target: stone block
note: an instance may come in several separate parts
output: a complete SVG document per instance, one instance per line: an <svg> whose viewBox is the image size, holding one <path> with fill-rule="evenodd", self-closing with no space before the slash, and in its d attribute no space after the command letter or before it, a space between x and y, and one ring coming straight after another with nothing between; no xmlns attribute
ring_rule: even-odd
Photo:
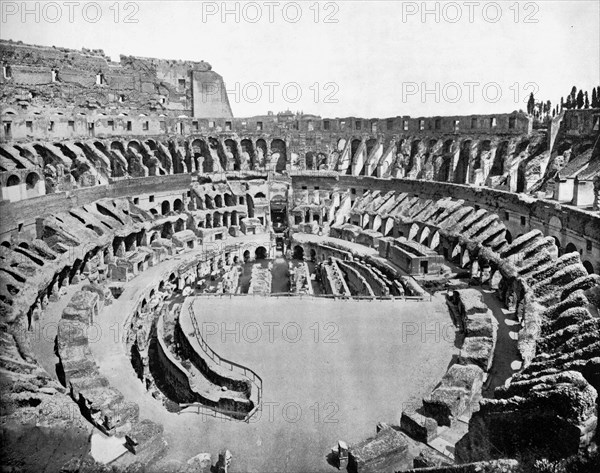
<svg viewBox="0 0 600 473"><path fill-rule="evenodd" d="M434 390L430 395L423 399L423 414L434 419L435 419L440 426L450 426L452 419L461 415L465 410L467 406L467 402L468 394L466 390L459 388L440 387Z"/></svg>
<svg viewBox="0 0 600 473"><path fill-rule="evenodd" d="M493 356L495 345L494 340L489 337L466 337L460 352L459 360L461 364L474 364L486 371L490 370L493 360Z"/></svg>
<svg viewBox="0 0 600 473"><path fill-rule="evenodd" d="M427 443L436 437L438 425L436 420L413 411L402 411L400 426L403 431L415 440L425 443Z"/></svg>

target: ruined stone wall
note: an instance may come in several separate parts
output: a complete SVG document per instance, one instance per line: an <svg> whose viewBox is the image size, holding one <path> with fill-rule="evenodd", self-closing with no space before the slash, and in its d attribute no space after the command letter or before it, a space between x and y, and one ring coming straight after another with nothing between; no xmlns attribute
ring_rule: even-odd
<svg viewBox="0 0 600 473"><path fill-rule="evenodd" d="M433 199L450 198L460 200L479 209L486 209L496 214L509 231L511 240L534 229L540 230L545 234L553 237L562 252L571 251L578 251L584 261L589 261L593 266L595 272L600 275L600 216L596 213L564 206L555 202L493 189L446 183L404 179L380 179L365 177L340 176L334 177L317 177L308 173L298 173L293 176L294 192L302 192L304 187L312 190L315 186L332 193L350 190L352 194L360 196L367 190L378 190L382 192L404 192L410 195Z"/></svg>
<svg viewBox="0 0 600 473"><path fill-rule="evenodd" d="M564 134L567 137L574 137L593 136L597 137L600 132L600 109L596 108L589 109L573 109L565 110L563 118L560 124L560 132Z"/></svg>
<svg viewBox="0 0 600 473"><path fill-rule="evenodd" d="M53 116L58 110L70 121L81 113L86 114L93 111L113 115L130 114L136 118L136 125L143 122L138 115L151 113L173 116L184 115L196 117L232 117L227 97L211 92L216 85L220 90L224 88L223 78L211 70L210 64L203 62L182 61L122 56L119 63L112 62L101 50L85 50L79 51L62 48L28 45L18 42L0 41L0 60L4 71L0 79L4 93L2 104L3 111L15 114L26 110L31 115L43 113ZM195 89L207 88L209 83L209 95L214 106L209 109L202 107L195 109ZM56 129L50 130L56 138L74 134L76 130L60 127L56 122ZM43 127L38 123L30 133L39 137ZM14 125L14 137L18 139L18 121ZM51 125L44 123L46 129Z"/></svg>
<svg viewBox="0 0 600 473"><path fill-rule="evenodd" d="M510 383L496 389L494 398L480 401L480 409L471 419L469 433L459 443L456 456L462 462L511 457L558 458L576 454L591 444L597 429L600 333L591 298L600 283L600 276L588 273L576 251L559 257L554 240L535 230L507 242L506 228L494 213L445 196L433 198L427 193L413 193L407 188L385 193L373 188L356 198L352 211L347 213L371 212L393 221L393 235L403 234L415 241L422 241L422 235L436 233L428 245L459 267L467 270L485 285L490 285L509 309L515 309L521 324L517 345L523 362L523 369L513 376ZM449 372L431 398L424 399L424 413L444 425L451 425L451 419L464 414L469 402L465 388L453 385L465 380ZM494 348L494 324L476 322L470 325L464 322L467 337L459 359L489 369ZM478 301L469 303L470 307L479 309L484 307ZM372 219L359 231L370 231ZM463 298L462 306L467 314L470 310ZM490 339L484 344L480 343L482 334Z"/></svg>

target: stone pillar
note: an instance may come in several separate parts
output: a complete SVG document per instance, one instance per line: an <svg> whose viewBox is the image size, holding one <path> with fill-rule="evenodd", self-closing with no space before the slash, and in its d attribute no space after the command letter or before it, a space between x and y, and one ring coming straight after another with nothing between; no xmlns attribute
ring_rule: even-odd
<svg viewBox="0 0 600 473"><path fill-rule="evenodd" d="M116 251L115 252L115 256L119 257L123 257L125 253L125 245L123 241L120 241Z"/></svg>

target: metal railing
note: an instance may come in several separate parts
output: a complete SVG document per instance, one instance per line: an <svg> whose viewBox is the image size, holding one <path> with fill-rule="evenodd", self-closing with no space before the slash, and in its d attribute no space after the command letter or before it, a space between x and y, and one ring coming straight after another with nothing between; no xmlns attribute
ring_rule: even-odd
<svg viewBox="0 0 600 473"><path fill-rule="evenodd" d="M191 319L195 337L204 353L214 362L220 366L224 366L231 371L241 374L252 381L257 389L257 401L255 407L244 417L243 421L248 422L251 417L258 411L262 403L263 379L253 370L235 362L226 359L220 356L207 344L202 335L191 303L188 305L188 311ZM234 411L227 410L217 407L203 406L209 409L222 413L226 415L232 415ZM241 413L236 411L234 412L239 415Z"/></svg>

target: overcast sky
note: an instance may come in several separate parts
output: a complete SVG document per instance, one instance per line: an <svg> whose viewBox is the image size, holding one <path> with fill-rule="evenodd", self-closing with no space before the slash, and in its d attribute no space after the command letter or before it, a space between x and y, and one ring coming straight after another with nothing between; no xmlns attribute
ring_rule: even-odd
<svg viewBox="0 0 600 473"><path fill-rule="evenodd" d="M288 109L330 117L356 116L367 117L450 115L509 112L524 107L529 92L536 91L536 98L556 102L575 85L587 91L600 83L600 1L485 2L427 2L425 13L422 2L380 1L311 2L232 2L156 1L116 2L28 2L29 13L24 14L21 1L2 1L1 37L41 45L101 49L116 62L121 54L171 59L206 60L224 77L235 117L250 116ZM232 12L222 17L225 6Z"/></svg>

